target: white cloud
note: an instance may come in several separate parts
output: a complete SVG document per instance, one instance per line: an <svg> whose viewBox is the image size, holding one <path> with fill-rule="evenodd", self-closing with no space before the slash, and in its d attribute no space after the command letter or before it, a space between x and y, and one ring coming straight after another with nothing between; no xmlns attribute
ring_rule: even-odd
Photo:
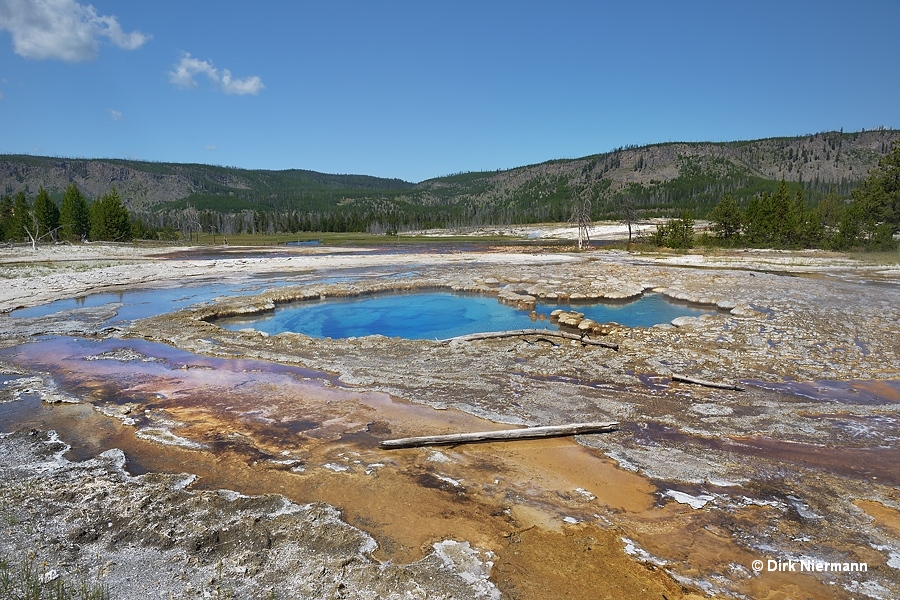
<svg viewBox="0 0 900 600"><path fill-rule="evenodd" d="M180 60L169 73L170 82L177 86L184 88L195 88L199 85L196 80L196 76L204 76L217 87L227 94L242 95L249 94L256 95L265 87L261 79L257 76L252 76L242 79L234 78L228 69L216 69L211 61L205 61L194 58L188 53L184 53Z"/></svg>
<svg viewBox="0 0 900 600"><path fill-rule="evenodd" d="M145 43L152 37L139 31L125 32L115 16L98 15L93 6L80 4L74 0L0 0L0 28L11 33L15 53L25 58L40 59L57 59L73 62L91 60L97 56L100 38L105 38L120 48L133 51Z"/></svg>
<svg viewBox="0 0 900 600"><path fill-rule="evenodd" d="M117 110L111 109L107 109L107 111L111 118L116 121L121 121L124 117L123 113Z"/></svg>
<svg viewBox="0 0 900 600"><path fill-rule="evenodd" d="M189 88L194 88L198 86L194 78L197 74L204 74L210 79L214 81L218 80L217 70L207 61L201 61L192 57L189 53L184 53L181 59L175 66L174 70L169 72L169 76L170 82L180 87Z"/></svg>
<svg viewBox="0 0 900 600"><path fill-rule="evenodd" d="M209 144L204 147L204 150L209 151L216 151L217 149L217 145L215 144Z"/></svg>
<svg viewBox="0 0 900 600"><path fill-rule="evenodd" d="M0 91L0 101L4 100L5 97L2 91Z"/></svg>
<svg viewBox="0 0 900 600"><path fill-rule="evenodd" d="M255 95L265 87L261 79L257 76L253 76L242 79L232 78L230 71L226 70L222 70L222 87L226 93L239 95L250 94Z"/></svg>

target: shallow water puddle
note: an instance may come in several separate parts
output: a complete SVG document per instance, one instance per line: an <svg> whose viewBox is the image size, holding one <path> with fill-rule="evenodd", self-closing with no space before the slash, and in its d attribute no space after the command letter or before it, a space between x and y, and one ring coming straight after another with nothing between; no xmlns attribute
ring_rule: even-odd
<svg viewBox="0 0 900 600"><path fill-rule="evenodd" d="M11 318L41 317L76 308L94 307L121 303L116 317L109 324L141 319L179 310L195 304L208 302L222 296L237 297L258 294L267 289L296 285L309 281L313 273L301 271L292 271L283 273L269 273L234 276L225 281L219 280L187 286L174 286L166 287L161 284L112 292L101 292L60 300L37 306L15 310L10 313ZM340 281L348 282L367 277L388 277L403 278L411 275L404 273L384 273L376 268L374 276L371 271L344 269L342 277L326 278L317 273L314 278L318 284Z"/></svg>
<svg viewBox="0 0 900 600"><path fill-rule="evenodd" d="M260 284L253 285L239 282L227 283L217 282L186 287L158 287L111 292L105 292L56 301L34 307L15 310L10 314L10 318L40 317L75 308L103 306L111 303L122 304L115 321L134 320L177 310L196 303L205 302L222 295L239 296L261 292Z"/></svg>
<svg viewBox="0 0 900 600"><path fill-rule="evenodd" d="M846 404L865 404L869 405L886 404L900 404L900 380L868 380L832 381L795 381L773 382L742 379L742 383L764 389L793 395L817 401L829 401Z"/></svg>
<svg viewBox="0 0 900 600"><path fill-rule="evenodd" d="M639 424L629 423L622 426L623 431L630 433L635 444L641 446L667 445L706 448L745 456L774 463L831 473L854 479L866 481L876 480L886 485L900 485L900 471L896 468L900 461L900 448L893 444L885 445L883 436L876 434L858 438L855 445L822 442L818 444L782 440L761 436L748 436L706 437L685 433L675 428L652 422ZM842 416L839 421L875 427L893 426L893 420L875 417L867 418L857 418ZM809 415L808 418L823 419L834 422L836 417L830 415Z"/></svg>

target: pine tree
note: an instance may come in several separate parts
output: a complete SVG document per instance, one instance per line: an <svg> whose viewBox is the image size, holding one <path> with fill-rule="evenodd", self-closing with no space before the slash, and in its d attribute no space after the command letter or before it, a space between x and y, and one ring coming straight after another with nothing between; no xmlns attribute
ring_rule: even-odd
<svg viewBox="0 0 900 600"><path fill-rule="evenodd" d="M798 232L799 234L799 246L805 248L818 248L823 246L825 239L826 227L822 212L817 208L812 208L807 206L801 189L797 191L796 202L800 211L801 211L802 217Z"/></svg>
<svg viewBox="0 0 900 600"><path fill-rule="evenodd" d="M39 191L32 206L34 229L31 233L37 240L49 234L54 238L59 225L59 219L60 215L59 210L44 188L40 187Z"/></svg>
<svg viewBox="0 0 900 600"><path fill-rule="evenodd" d="M664 246L679 249L689 249L693 247L694 239L694 220L690 211L683 211L680 218L676 219L671 219L666 225L658 225L655 233L651 235L651 242L658 246Z"/></svg>
<svg viewBox="0 0 900 600"><path fill-rule="evenodd" d="M62 228L62 237L71 240L81 240L86 238L90 232L91 224L90 210L86 200L74 182L67 187L60 206L60 224Z"/></svg>
<svg viewBox="0 0 900 600"><path fill-rule="evenodd" d="M881 158L877 167L871 171L861 187L854 191L852 195L855 203L859 205L864 230L871 237L875 235L875 231L880 224L888 225L892 234L900 231L900 143L895 143L892 152Z"/></svg>
<svg viewBox="0 0 900 600"><path fill-rule="evenodd" d="M11 230L13 215L13 202L12 197L7 194L0 197L0 243L9 239L8 234L11 234Z"/></svg>
<svg viewBox="0 0 900 600"><path fill-rule="evenodd" d="M807 232L807 225L810 215L807 209L805 196L801 187L789 201L784 227L783 236L781 241L784 246L795 248L800 247L809 247L809 241L805 239Z"/></svg>
<svg viewBox="0 0 900 600"><path fill-rule="evenodd" d="M14 197L12 214L6 234L8 238L15 242L20 242L26 240L27 235L24 227L31 226L31 209L24 192L20 190Z"/></svg>
<svg viewBox="0 0 900 600"><path fill-rule="evenodd" d="M783 178L778 189L772 197L772 211L770 215L770 230L773 236L766 242L779 247L793 246L800 219L795 203Z"/></svg>
<svg viewBox="0 0 900 600"><path fill-rule="evenodd" d="M94 240L115 241L127 241L131 239L131 227L129 215L114 187L94 203L91 208L91 219L90 238Z"/></svg>
<svg viewBox="0 0 900 600"><path fill-rule="evenodd" d="M745 237L751 246L765 246L773 244L777 234L774 229L776 209L773 196L766 191L758 196L751 199L748 205L745 222Z"/></svg>
<svg viewBox="0 0 900 600"><path fill-rule="evenodd" d="M712 224L711 228L719 238L729 241L736 239L739 236L744 219L744 216L737 205L736 201L730 194L726 194L719 203L709 214L709 219Z"/></svg>
<svg viewBox="0 0 900 600"><path fill-rule="evenodd" d="M835 249L846 250L861 245L862 229L862 214L859 205L854 202L848 206L842 211L837 233L834 237L832 244Z"/></svg>
<svg viewBox="0 0 900 600"><path fill-rule="evenodd" d="M679 219L672 222L674 226L671 236L671 247L682 249L689 249L693 247L694 243L694 228L695 222L691 211L683 211Z"/></svg>
<svg viewBox="0 0 900 600"><path fill-rule="evenodd" d="M844 201L842 197L833 192L825 196L820 202L817 208L817 212L822 223L826 228L835 228L840 221L841 213L843 209Z"/></svg>

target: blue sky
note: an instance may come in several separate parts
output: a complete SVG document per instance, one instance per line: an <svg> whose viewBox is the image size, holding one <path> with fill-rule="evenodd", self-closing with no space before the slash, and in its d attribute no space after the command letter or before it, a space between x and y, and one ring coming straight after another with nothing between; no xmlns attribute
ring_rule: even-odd
<svg viewBox="0 0 900 600"><path fill-rule="evenodd" d="M673 141L721 141L900 125L900 3L896 0L838 1L590 2L384 2L361 1L325 2L208 0L135 2L56 0L0 0L0 152L75 157L111 157L272 169L302 168L331 173L358 173L416 181L460 171L491 170L609 151L618 146Z"/></svg>

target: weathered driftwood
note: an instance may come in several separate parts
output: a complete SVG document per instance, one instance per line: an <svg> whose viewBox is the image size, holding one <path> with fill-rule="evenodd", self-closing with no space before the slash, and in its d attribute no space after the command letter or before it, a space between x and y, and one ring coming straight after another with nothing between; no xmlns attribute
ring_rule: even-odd
<svg viewBox="0 0 900 600"><path fill-rule="evenodd" d="M672 381L675 381L687 383L713 388L740 391L745 391L744 387L734 384L708 381L689 377L677 374L673 374L671 377Z"/></svg>
<svg viewBox="0 0 900 600"><path fill-rule="evenodd" d="M469 341L498 338L526 336L527 335L536 335L557 337L579 341L585 344L599 346L615 350L619 350L617 344L595 340L572 333L542 329L523 329L519 330L514 330L471 334L440 340L441 343L448 343L452 341Z"/></svg>
<svg viewBox="0 0 900 600"><path fill-rule="evenodd" d="M580 423L557 426L548 426L532 427L516 429L415 437L385 440L380 443L380 447L384 449L392 449L439 445L450 445L463 443L541 438L614 431L618 426L618 422L594 422L592 423Z"/></svg>

